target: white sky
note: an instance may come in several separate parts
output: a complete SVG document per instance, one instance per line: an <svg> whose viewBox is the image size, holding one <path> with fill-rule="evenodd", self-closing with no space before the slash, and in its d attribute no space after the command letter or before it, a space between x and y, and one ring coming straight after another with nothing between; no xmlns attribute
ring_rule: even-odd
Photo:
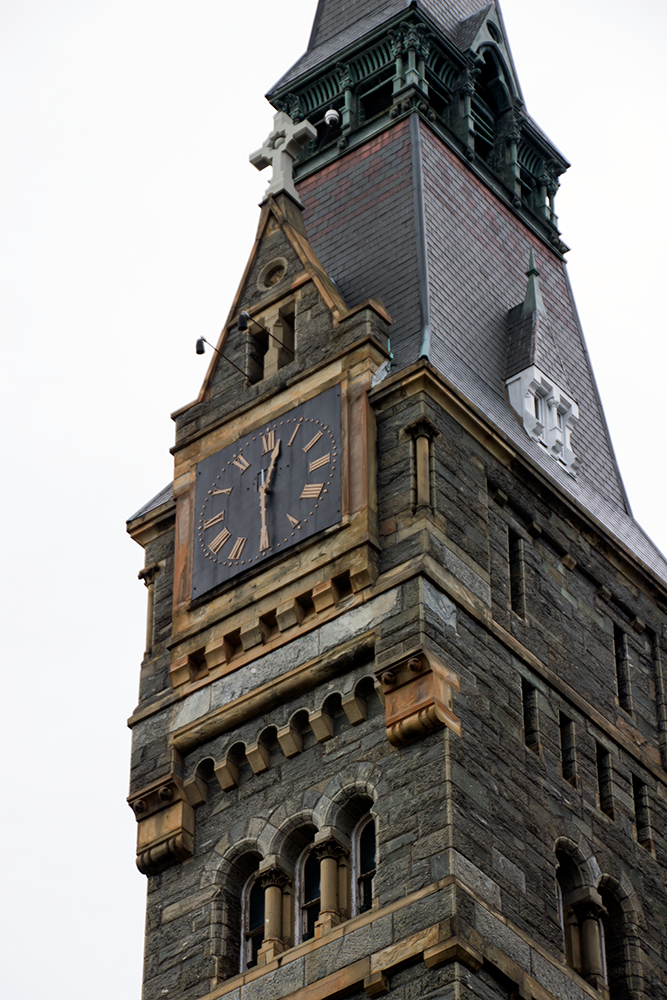
<svg viewBox="0 0 667 1000"><path fill-rule="evenodd" d="M3 577L5 756L2 940L3 995L14 1000L139 999L145 882L134 867L135 822L126 803L130 737L124 722L134 707L144 634L145 590L136 579L143 553L124 533L124 520L171 479L172 411L195 397L208 360L193 353L197 335L214 340L226 316L254 237L259 201L267 181L246 160L270 130L271 111L261 95L305 49L316 0L236 4L210 0L0 0L1 190L0 264L3 343L5 572ZM661 378L667 363L663 314L665 107L664 43L667 7L662 0L503 0L505 17L528 108L572 163L557 202L564 239L571 246L570 271L614 443L636 517L663 550L667 550L664 462L658 445L665 421Z"/></svg>

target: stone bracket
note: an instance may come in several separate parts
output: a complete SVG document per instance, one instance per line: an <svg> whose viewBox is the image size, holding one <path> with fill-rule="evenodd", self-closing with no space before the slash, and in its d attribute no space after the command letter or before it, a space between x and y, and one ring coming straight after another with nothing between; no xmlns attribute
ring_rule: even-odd
<svg viewBox="0 0 667 1000"><path fill-rule="evenodd" d="M174 775L168 775L131 795L128 800L138 822L136 863L139 870L147 876L161 871L180 861L192 856L194 848L194 810L188 799L182 781Z"/></svg>
<svg viewBox="0 0 667 1000"><path fill-rule="evenodd" d="M396 747L401 747L445 726L461 736L461 722L453 711L452 689L460 690L458 676L450 669L430 650L418 649L383 667L377 673L384 697L385 705L387 739Z"/></svg>

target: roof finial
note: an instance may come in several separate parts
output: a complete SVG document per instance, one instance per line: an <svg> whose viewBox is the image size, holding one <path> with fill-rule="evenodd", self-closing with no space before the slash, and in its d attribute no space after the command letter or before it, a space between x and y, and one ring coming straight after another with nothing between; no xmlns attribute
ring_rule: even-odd
<svg viewBox="0 0 667 1000"><path fill-rule="evenodd" d="M317 136L317 129L308 121L296 123L285 112L277 112L274 116L274 127L260 149L250 155L250 162L260 171L271 164L273 168L273 176L264 197L285 192L300 206L302 205L294 185L293 172L294 162L302 147Z"/></svg>
<svg viewBox="0 0 667 1000"><path fill-rule="evenodd" d="M529 258L529 268L526 273L528 277L528 282L525 296L521 311L521 318L525 318L536 312L546 318L546 311L543 300L539 282L540 272L537 270L533 248L531 246Z"/></svg>

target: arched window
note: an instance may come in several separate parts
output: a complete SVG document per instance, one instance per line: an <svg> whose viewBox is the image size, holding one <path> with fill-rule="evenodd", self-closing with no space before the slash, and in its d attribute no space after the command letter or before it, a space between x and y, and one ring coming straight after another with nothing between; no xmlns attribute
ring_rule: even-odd
<svg viewBox="0 0 667 1000"><path fill-rule="evenodd" d="M571 856L564 851L557 851L558 867L556 873L559 910L564 939L564 948L567 965L598 990L606 984L606 966L603 943L605 934L601 919L606 913L599 895L595 889L585 885L578 867Z"/></svg>
<svg viewBox="0 0 667 1000"><path fill-rule="evenodd" d="M511 108L511 93L502 67L495 54L488 50L484 54L475 88L472 106L472 114L475 125L475 152L484 160L490 160L494 154L498 119Z"/></svg>
<svg viewBox="0 0 667 1000"><path fill-rule="evenodd" d="M606 980L608 984L610 1000L631 1000L632 995L629 973L633 966L630 951L630 937L623 910L618 900L611 891L602 887L600 891L606 913L602 920L604 933L603 940L603 950L606 968Z"/></svg>
<svg viewBox="0 0 667 1000"><path fill-rule="evenodd" d="M366 912L371 909L373 894L373 881L376 871L376 833L374 819L370 816L366 816L358 823L353 842L355 890L353 904L354 914Z"/></svg>
<svg viewBox="0 0 667 1000"><path fill-rule="evenodd" d="M260 879L257 874L253 874L244 887L242 950L240 968L242 972L257 966L258 954L264 939L265 915L265 891Z"/></svg>
<svg viewBox="0 0 667 1000"><path fill-rule="evenodd" d="M300 917L299 921L300 941L306 941L312 939L315 935L315 925L318 919L320 910L320 861L314 849L309 849L302 858L301 870L301 892L299 893Z"/></svg>

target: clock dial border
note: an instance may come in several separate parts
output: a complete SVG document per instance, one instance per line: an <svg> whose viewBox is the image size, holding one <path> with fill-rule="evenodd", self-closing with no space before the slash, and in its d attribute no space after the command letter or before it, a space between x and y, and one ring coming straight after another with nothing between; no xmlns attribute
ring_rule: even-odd
<svg viewBox="0 0 667 1000"><path fill-rule="evenodd" d="M341 387L339 383L239 437L236 441L203 460L197 464L192 586L192 600L198 600L243 573L262 569L267 561L289 554L293 548L343 521L341 422ZM268 474L273 450L279 441L279 450L266 499L266 514L260 522L261 476ZM260 548L268 536L269 546Z"/></svg>

